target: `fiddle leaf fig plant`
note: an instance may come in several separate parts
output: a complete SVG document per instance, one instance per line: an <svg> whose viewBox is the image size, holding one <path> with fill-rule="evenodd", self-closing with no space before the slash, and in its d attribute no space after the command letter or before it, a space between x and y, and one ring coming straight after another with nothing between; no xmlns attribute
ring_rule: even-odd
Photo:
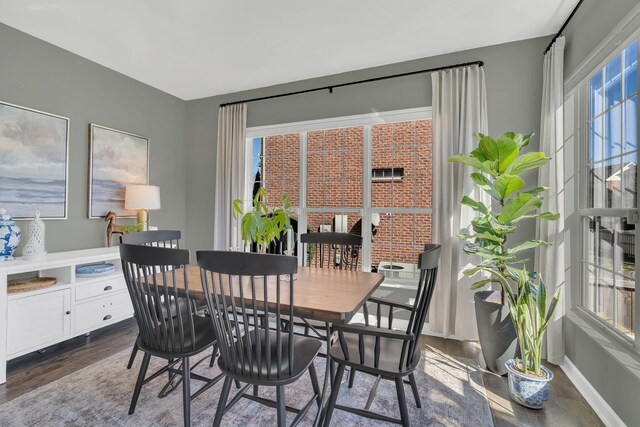
<svg viewBox="0 0 640 427"><path fill-rule="evenodd" d="M286 195L281 196L282 206L271 209L269 209L266 203L266 189L260 188L254 197L252 209L243 213L242 206L243 202L239 199L234 200L232 212L233 218L241 222L241 234L245 245L255 242L258 246L258 251L264 253L269 245L280 237L284 231L290 229L291 209L290 198Z"/></svg>
<svg viewBox="0 0 640 427"><path fill-rule="evenodd" d="M549 244L545 241L532 239L516 245L508 245L508 238L518 230L521 221L531 218L543 220L557 220L560 214L549 212L537 212L542 207L544 187L535 187L527 189L522 174L546 164L551 159L542 152L520 152L530 143L533 133L526 135L509 132L496 139L480 133L474 135L478 142L478 147L468 154L459 154L448 158L449 162L463 164L477 170L471 173L471 178L478 187L492 198L491 206L467 196L462 197L461 204L472 208L478 214L472 220L469 228L460 232L458 236L466 241L464 251L469 254L475 254L483 259L479 267L495 272L517 284L522 271L514 266L523 264L526 260L521 258L523 251ZM472 289L480 289L490 283L501 282L494 277L478 280L472 285ZM502 297L504 305L504 285Z"/></svg>

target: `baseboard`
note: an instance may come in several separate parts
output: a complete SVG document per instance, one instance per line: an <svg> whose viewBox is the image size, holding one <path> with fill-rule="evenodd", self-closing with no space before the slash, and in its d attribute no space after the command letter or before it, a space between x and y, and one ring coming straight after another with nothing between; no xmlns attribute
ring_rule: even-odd
<svg viewBox="0 0 640 427"><path fill-rule="evenodd" d="M560 367L600 418L606 426L610 427L627 426L623 421L600 395L597 391L582 374L574 364L566 357Z"/></svg>

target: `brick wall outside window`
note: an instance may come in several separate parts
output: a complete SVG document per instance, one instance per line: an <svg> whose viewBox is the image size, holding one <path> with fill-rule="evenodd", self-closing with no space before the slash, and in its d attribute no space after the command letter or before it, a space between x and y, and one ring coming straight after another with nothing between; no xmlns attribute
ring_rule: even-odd
<svg viewBox="0 0 640 427"><path fill-rule="evenodd" d="M299 168L300 150L300 134L292 134L264 137L263 142L263 156L261 164L264 175L260 184L267 189L267 200L270 205L279 205L281 195L287 194L295 207L299 206L299 184L307 186L307 208L362 208L363 146L363 127L313 131L307 132L307 177L301 184ZM371 184L371 200L373 208L410 208L431 208L432 186L432 167L431 120L372 125L372 168L403 168L403 179L387 180L374 180ZM376 267L382 260L416 264L417 256L424 244L431 241L431 214L389 214L381 213L381 225L377 229L372 248L372 267ZM332 224L335 213L308 213L307 220L309 231L318 231L320 224ZM358 213L345 213L348 217L347 229L351 229L361 219Z"/></svg>

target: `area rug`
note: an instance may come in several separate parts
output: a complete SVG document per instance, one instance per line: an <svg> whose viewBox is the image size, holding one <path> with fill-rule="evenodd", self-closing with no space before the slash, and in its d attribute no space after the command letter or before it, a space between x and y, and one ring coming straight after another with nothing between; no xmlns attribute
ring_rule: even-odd
<svg viewBox="0 0 640 427"><path fill-rule="evenodd" d="M132 370L125 369L130 353L126 350L6 403L0 406L0 426L137 426L179 426L183 425L182 414L181 389L160 400L157 395L166 379L164 375L144 386L134 415L129 416L127 412L141 359L140 354ZM480 371L474 360L447 355L432 347L426 347L416 374L423 408L416 408L410 386L405 387L411 422L413 426L492 426L493 422ZM223 426L274 426L276 417L275 410L242 398L224 417ZM222 380L191 403L192 426L211 426L222 384ZM358 373L353 389L348 389L346 382L342 387L337 402L351 406L364 407L374 377ZM399 418L395 386L391 381L382 381L371 409L381 414ZM299 408L312 396L310 378L306 373L299 381L286 387L287 404ZM386 424L335 410L331 426L376 426ZM198 373L211 377L219 373L218 367L211 368L205 363L196 368ZM275 388L260 387L260 396L275 399ZM316 411L313 407L301 424L307 426L312 424ZM321 382L325 360L318 357L316 364ZM152 360L149 370L161 366L161 360ZM203 383L192 380L192 393ZM295 414L289 414L288 423L293 420Z"/></svg>

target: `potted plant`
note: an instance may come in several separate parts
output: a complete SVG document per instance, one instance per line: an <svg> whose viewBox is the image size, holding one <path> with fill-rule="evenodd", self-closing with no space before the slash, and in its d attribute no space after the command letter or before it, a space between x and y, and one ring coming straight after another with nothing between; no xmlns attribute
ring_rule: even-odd
<svg viewBox="0 0 640 427"><path fill-rule="evenodd" d="M290 223L291 215L291 206L289 197L286 195L281 196L282 206L271 209L269 209L266 203L266 189L260 188L254 196L252 209L246 212L242 210L242 202L239 198L233 201L233 218L240 221L240 229L244 245L256 243L259 253L266 253L267 249L271 243L281 238L286 230L287 236L292 236L292 232ZM289 246L287 251L292 251L293 247Z"/></svg>
<svg viewBox="0 0 640 427"><path fill-rule="evenodd" d="M477 267L464 272L470 275L481 270L487 271L500 283L505 294L513 323L517 334L521 357L507 360L505 365L508 371L508 379L511 398L523 406L535 409L541 409L549 398L550 392L549 384L553 377L553 373L541 364L543 340L545 332L559 301L561 288L558 289L548 305L546 288L543 279L536 274L530 275L525 269L521 270L518 279L517 293L512 292L510 285L504 276L497 271L483 267Z"/></svg>
<svg viewBox="0 0 640 427"><path fill-rule="evenodd" d="M495 271L516 287L521 271L515 266L523 264L527 260L520 258L523 252L548 243L540 240L530 240L514 245L508 244L508 238L517 231L522 220L533 218L544 220L557 220L559 215L551 212L537 213L543 202L542 194L547 188L541 187L526 189L522 174L546 164L551 159L542 152L521 152L529 143L533 134L525 135L509 132L496 139L479 133L475 134L479 146L469 154L460 154L449 158L449 162L464 164L477 170L470 175L477 186L492 198L490 207L465 195L460 202L474 210L478 215L471 221L470 229L464 230L458 236L466 241L464 248L465 253L478 255L482 260L481 267ZM503 285L500 292L486 291L477 292L474 296L477 326L482 352L488 369L501 375L506 374L505 362L517 356L517 334L510 317L510 310L505 304ZM471 288L478 291L491 283L499 282L495 277L487 277L474 283Z"/></svg>

